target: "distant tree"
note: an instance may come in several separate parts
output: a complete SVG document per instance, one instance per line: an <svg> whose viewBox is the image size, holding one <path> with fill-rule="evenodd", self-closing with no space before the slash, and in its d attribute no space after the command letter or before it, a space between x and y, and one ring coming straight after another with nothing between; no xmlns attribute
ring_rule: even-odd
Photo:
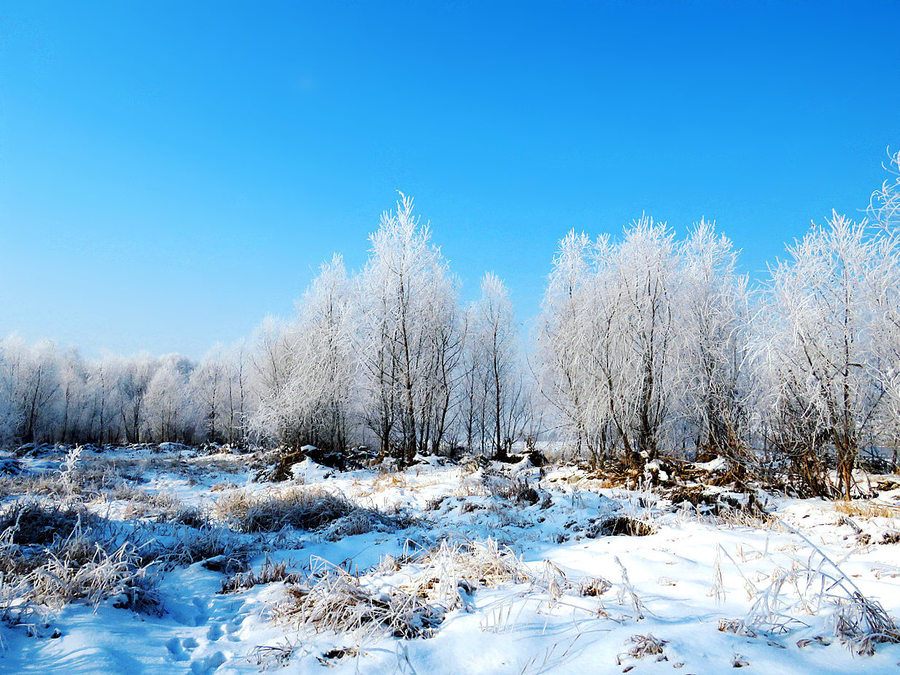
<svg viewBox="0 0 900 675"><path fill-rule="evenodd" d="M123 437L124 441L138 443L142 441L142 429L144 417L144 403L150 383L158 365L155 359L149 354L145 352L133 358L120 360L116 369L117 375L117 397L120 409Z"/></svg>
<svg viewBox="0 0 900 675"><path fill-rule="evenodd" d="M672 422L675 372L675 321L678 266L673 234L666 225L645 217L627 227L623 239L617 244L602 236L594 244L585 236L571 232L561 243L545 298L539 339L542 391L566 421L579 446L584 446L596 462L611 449L619 447L622 457L634 465L657 455L665 428Z"/></svg>
<svg viewBox="0 0 900 675"><path fill-rule="evenodd" d="M222 346L217 343L190 374L189 390L199 415L199 431L208 442L221 442L225 436L225 424L223 418L227 388L226 364Z"/></svg>
<svg viewBox="0 0 900 675"><path fill-rule="evenodd" d="M258 397L259 405L250 420L250 428L256 436L282 442L291 437L295 426L295 417L291 409L292 403L289 397L294 354L292 343L293 335L289 332L287 323L267 317L257 331L255 346L251 359L254 377L254 389Z"/></svg>
<svg viewBox="0 0 900 675"><path fill-rule="evenodd" d="M470 313L469 332L472 378L476 384L473 388L473 402L486 396L480 405L480 426L486 430L494 456L502 461L506 459L512 443L519 434L521 417L525 414L521 406L522 390L522 373L518 350L515 317L508 293L502 281L494 273L488 273L482 278L480 299L474 304Z"/></svg>
<svg viewBox="0 0 900 675"><path fill-rule="evenodd" d="M227 418L226 422L228 439L229 444L246 445L249 420L255 411L256 399L252 384L249 351L245 342L241 340L234 344L224 355L227 375L227 387L226 402Z"/></svg>
<svg viewBox="0 0 900 675"><path fill-rule="evenodd" d="M319 275L313 282L298 305L295 326L296 337L293 341L295 351L287 394L291 399L303 436L301 441L341 452L347 446L355 405L355 385L358 362L353 342L355 301L341 256L336 254L331 261L322 265Z"/></svg>
<svg viewBox="0 0 900 675"><path fill-rule="evenodd" d="M7 433L10 438L17 441L40 442L51 440L57 418L60 383L60 367L58 354L54 345L46 340L29 347L18 336L11 336L4 341L1 348L6 372L3 378L7 411L5 415L9 427Z"/></svg>
<svg viewBox="0 0 900 675"><path fill-rule="evenodd" d="M182 357L173 354L161 357L159 365L150 381L147 391L145 404L147 411L147 428L150 438L157 442L173 441L190 442L194 439L196 417L188 393L188 384L193 364Z"/></svg>
<svg viewBox="0 0 900 675"><path fill-rule="evenodd" d="M56 433L56 440L63 443L86 440L88 432L85 425L85 417L88 406L89 394L87 389L88 369L79 352L73 349L68 351L62 355L60 369L61 418Z"/></svg>

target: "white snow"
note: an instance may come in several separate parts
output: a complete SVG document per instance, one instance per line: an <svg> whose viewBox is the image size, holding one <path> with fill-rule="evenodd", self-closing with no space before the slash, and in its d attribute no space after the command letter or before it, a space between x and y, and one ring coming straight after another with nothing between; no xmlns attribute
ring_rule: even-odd
<svg viewBox="0 0 900 675"><path fill-rule="evenodd" d="M880 497L882 510L869 517L840 513L832 502L759 495L782 524L748 520L718 520L685 503L677 507L658 495L612 488L573 466L542 471L526 463L478 468L428 461L398 473L367 470L338 472L306 460L292 467L293 483L256 483L248 456L222 455L206 460L180 448L166 453L122 452L116 462L146 460L147 492L170 494L187 504L213 509L217 499L244 490L256 495L276 495L299 486L343 495L357 505L391 514L400 510L414 520L408 527L377 529L331 541L322 533L293 530L270 534L233 535L254 549L250 567L257 572L267 563L286 562L289 571L305 572L323 559L359 575L363 585L384 594L411 582L423 567L413 559L388 572L376 570L385 555L401 561L405 552L441 542L493 541L520 557L531 579L459 588L461 603L448 610L431 637L396 638L383 631L338 634L276 621L272 611L288 600L287 584L277 581L226 594L219 592L227 575L206 569L201 562L164 571L159 588L165 611L161 616L143 615L105 603L95 609L77 602L46 614L41 624L2 627L1 671L15 673L254 673L266 668L287 672L444 673L593 673L648 672L701 673L729 672L738 661L748 673L896 672L900 645L879 644L873 657L855 655L833 635L828 607L798 618L788 633L751 636L720 630L720 622L743 618L777 572L816 563L820 551L837 563L865 594L880 601L890 615L900 616L900 562L897 543L879 543L884 535L896 530L893 492ZM628 516L650 525L656 532L647 536L604 536L597 525L612 516ZM534 505L501 495L491 481L514 480L533 486L541 498ZM651 635L664 642L662 656L631 657L632 637ZM94 512L123 520L124 505L108 498L88 502ZM600 596L581 595L578 588L600 576L612 585ZM696 466L711 471L719 468L715 461Z"/></svg>

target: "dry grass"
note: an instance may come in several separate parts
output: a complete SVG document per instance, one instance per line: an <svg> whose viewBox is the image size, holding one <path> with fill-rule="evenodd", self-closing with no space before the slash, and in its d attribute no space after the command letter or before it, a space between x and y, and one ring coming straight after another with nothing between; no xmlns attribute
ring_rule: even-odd
<svg viewBox="0 0 900 675"><path fill-rule="evenodd" d="M428 637L443 619L444 611L422 599L396 587L383 593L361 583L361 579L326 561L318 560L314 565L309 583L292 586L288 591L289 599L276 609L275 615L277 619L310 628L316 632L353 633L361 637L385 631L398 638Z"/></svg>
<svg viewBox="0 0 900 675"><path fill-rule="evenodd" d="M153 554L157 562L166 569L181 565L188 565L198 562L203 562L203 566L208 569L226 574L235 574L246 570L252 551L244 541L228 528L214 525L208 525L195 530L181 529L174 534L174 539L161 546L156 546Z"/></svg>
<svg viewBox="0 0 900 675"><path fill-rule="evenodd" d="M806 624L799 616L827 614L833 633L855 653L871 655L878 643L900 643L900 628L876 599L865 596L850 576L807 538L795 530L791 530L808 544L812 552L806 561L795 560L791 570L776 569L769 585L758 593L746 618L734 627L735 632L750 634L785 634Z"/></svg>
<svg viewBox="0 0 900 675"><path fill-rule="evenodd" d="M230 494L219 498L215 503L215 513L233 528L241 532L276 532L288 527L307 530L316 530L352 512L356 507L345 498L320 489L294 488L277 494L255 496L243 491Z"/></svg>
<svg viewBox="0 0 900 675"><path fill-rule="evenodd" d="M263 672L285 667L289 662L297 646L286 639L281 644L271 645L259 645L252 650L247 659L253 662Z"/></svg>
<svg viewBox="0 0 900 675"><path fill-rule="evenodd" d="M540 496L536 489L530 486L528 481L523 478L489 474L485 473L483 480L488 496L497 497L518 504L532 505L540 501Z"/></svg>
<svg viewBox="0 0 900 675"><path fill-rule="evenodd" d="M232 593L251 588L257 585L279 582L294 584L302 582L302 577L299 573L288 572L286 562L275 563L267 558L258 572L248 571L235 574L222 582L221 594Z"/></svg>
<svg viewBox="0 0 900 675"><path fill-rule="evenodd" d="M663 650L668 641L659 639L648 633L647 635L643 635L637 634L630 637L628 641L631 645L628 651L624 654L620 654L616 660L620 666L624 655L632 659L642 659L653 656L655 661L663 661L668 659Z"/></svg>
<svg viewBox="0 0 900 675"><path fill-rule="evenodd" d="M591 577L583 580L579 587L579 595L586 597L599 597L606 593L612 586L611 582L602 577Z"/></svg>
<svg viewBox="0 0 900 675"><path fill-rule="evenodd" d="M509 584L539 581L512 551L489 539L483 542L444 542L434 548L404 557L404 564L387 555L373 574L360 577L323 560L315 560L308 580L289 589L289 599L276 610L276 618L319 632L352 633L364 637L383 632L402 638L430 637L441 623L446 612L466 605L468 596L478 588ZM396 574L404 571L404 580L398 583L385 584L383 576ZM549 588L552 582L542 578Z"/></svg>
<svg viewBox="0 0 900 675"><path fill-rule="evenodd" d="M95 607L109 598L116 607L126 608L145 613L161 613L161 605L155 590L155 581L152 576L150 565L145 563L137 548L132 544L125 542L115 549L109 549L83 532L75 532L58 549L49 551L49 558L46 563L34 569L28 579L31 589L27 599L43 606L57 608L78 600L84 600Z"/></svg>
<svg viewBox="0 0 900 675"><path fill-rule="evenodd" d="M860 518L864 520L877 517L884 518L897 518L900 514L900 507L893 506L865 500L857 501L840 501L835 503L835 507L836 511L847 516Z"/></svg>
<svg viewBox="0 0 900 675"><path fill-rule="evenodd" d="M101 520L80 506L47 506L35 501L25 501L8 506L0 515L0 532L6 533L10 538L10 543L23 547L48 546L59 540L68 538L75 530L84 526L95 528L100 526Z"/></svg>
<svg viewBox="0 0 900 675"><path fill-rule="evenodd" d="M277 532L288 527L312 531L325 530L325 538L335 539L371 531L378 528L392 529L404 523L402 519L385 514L379 511L358 506L342 496L334 494L322 489L293 488L276 494L254 496L244 492L236 492L223 496L216 501L214 510L217 516L237 531L246 533Z"/></svg>
<svg viewBox="0 0 900 675"><path fill-rule="evenodd" d="M76 601L84 601L95 606L108 599L116 606L143 612L159 612L160 604L155 591L155 582L150 563L139 547L127 541L119 543L114 532L99 518L77 508L48 508L35 503L24 503L8 509L0 517L0 566L4 584L14 584L17 594L25 604L54 609Z"/></svg>
<svg viewBox="0 0 900 675"><path fill-rule="evenodd" d="M600 536L648 536L654 534L656 530L652 525L646 522L625 516L615 516L594 522L587 530L586 535L592 538Z"/></svg>

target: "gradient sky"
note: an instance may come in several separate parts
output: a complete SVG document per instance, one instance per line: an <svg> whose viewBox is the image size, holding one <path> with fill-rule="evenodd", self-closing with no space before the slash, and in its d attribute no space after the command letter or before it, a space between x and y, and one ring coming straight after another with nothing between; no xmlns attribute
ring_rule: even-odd
<svg viewBox="0 0 900 675"><path fill-rule="evenodd" d="M886 147L900 147L900 3L757 2L389 3L164 2L52 3L7 0L0 5L0 332L80 346L86 354L179 351L198 358L214 343L246 337L266 314L288 315L320 262L340 250L352 269L361 265L381 210L392 207L398 189L412 195L471 300L483 271L494 270L508 283L522 322L535 315L557 240L570 228L617 233L643 210L682 231L701 216L712 217L743 251L743 267L757 278L788 242L835 209L857 214L882 179Z"/></svg>

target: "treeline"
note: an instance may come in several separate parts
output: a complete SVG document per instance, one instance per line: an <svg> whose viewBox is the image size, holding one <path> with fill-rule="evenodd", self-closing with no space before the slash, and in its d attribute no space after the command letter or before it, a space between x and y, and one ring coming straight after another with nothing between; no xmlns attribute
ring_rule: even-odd
<svg viewBox="0 0 900 675"><path fill-rule="evenodd" d="M737 465L760 463L785 470L805 491L849 495L861 450L894 448L900 440L900 153L891 157L892 176L873 195L867 218L857 222L836 214L790 247L764 283L753 285L737 268L737 250L710 222L701 220L680 240L666 224L644 217L627 226L620 238L570 233L559 244L531 345L524 348L506 287L493 273L482 278L480 298L466 308L459 302L459 283L405 196L382 217L363 270L348 274L339 255L324 265L289 321L267 320L249 344L215 351L197 364L179 356L83 359L75 352L60 353L50 344L30 346L12 337L0 343L0 442L125 442L164 441L314 445L335 451L366 443L406 464L416 455L461 447L503 458L516 443L552 439L595 462L618 461L636 468L659 456L707 452L728 457Z"/></svg>
<svg viewBox="0 0 900 675"><path fill-rule="evenodd" d="M188 443L216 442L242 445L247 441L246 422L253 409L254 394L249 354L242 344L229 350L217 349L199 363L175 354L159 357L143 354L130 358L111 356L86 361L76 350L60 352L51 341L29 345L14 335L0 341L0 445L28 442L117 444L174 441Z"/></svg>

